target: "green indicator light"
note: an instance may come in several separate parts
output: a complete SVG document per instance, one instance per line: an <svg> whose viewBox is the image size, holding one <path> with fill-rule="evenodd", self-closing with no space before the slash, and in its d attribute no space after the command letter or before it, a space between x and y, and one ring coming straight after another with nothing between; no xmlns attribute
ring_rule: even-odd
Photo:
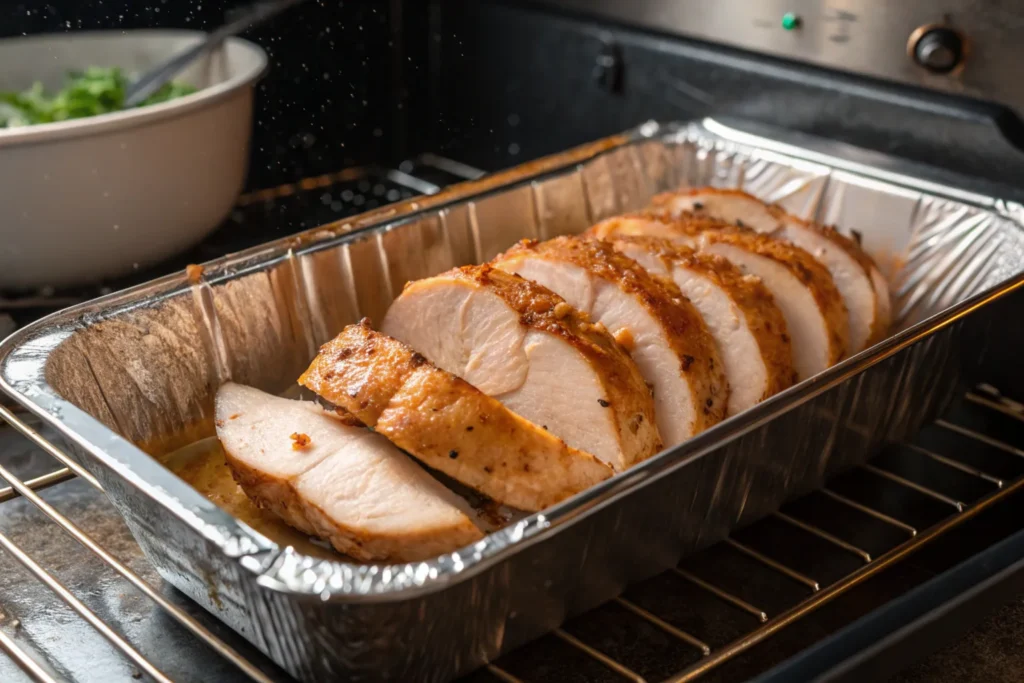
<svg viewBox="0 0 1024 683"><path fill-rule="evenodd" d="M799 16L791 12L788 12L783 15L781 22L782 28L785 30L793 30L800 27L801 23L801 20Z"/></svg>

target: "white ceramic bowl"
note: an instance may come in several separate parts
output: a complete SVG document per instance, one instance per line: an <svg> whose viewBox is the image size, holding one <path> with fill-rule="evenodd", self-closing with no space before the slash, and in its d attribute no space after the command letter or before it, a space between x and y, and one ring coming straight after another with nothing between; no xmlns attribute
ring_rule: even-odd
<svg viewBox="0 0 1024 683"><path fill-rule="evenodd" d="M0 130L0 290L85 283L123 274L173 255L197 243L227 216L244 184L248 164L254 85L268 64L264 50L242 39L230 39L218 50L190 66L178 78L201 89L197 92L165 103L77 120ZM143 30L56 34L0 40L0 90L21 90L40 80L49 91L60 87L68 71L93 66L119 66L129 75L142 72L159 61L202 39L203 33L187 31Z"/></svg>

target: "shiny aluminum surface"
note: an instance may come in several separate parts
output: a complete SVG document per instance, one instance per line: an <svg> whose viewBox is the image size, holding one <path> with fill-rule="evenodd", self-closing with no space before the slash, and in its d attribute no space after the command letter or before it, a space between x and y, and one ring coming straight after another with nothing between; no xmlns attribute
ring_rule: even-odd
<svg viewBox="0 0 1024 683"><path fill-rule="evenodd" d="M980 316L964 317L979 305L1015 290L1022 244L1017 205L900 175L895 164L883 170L746 135L708 122L641 130L373 214L208 264L202 276L172 277L59 314L17 334L0 349L0 372L7 392L62 433L76 455L96 475L159 572L299 678L350 675L365 678L445 679L515 647L693 552L776 509L786 499L819 487L826 477L864 461L877 443L905 438L948 405L960 376L956 355L960 334ZM903 255L886 265L895 278L901 334L754 409L559 506L524 520L462 551L414 565L364 566L306 558L276 545L220 511L130 442L158 456L211 433L210 400L218 383L230 378L276 392L287 388L321 342L361 315L379 316L404 282L460 263L483 260L521 237L577 232L604 215L641 206L652 193L684 182L745 187L802 214L859 229L870 252Z"/></svg>
<svg viewBox="0 0 1024 683"><path fill-rule="evenodd" d="M1018 3L995 0L903 0L896 2L881 0L764 0L754 3L743 0L718 0L712 3L680 2L676 0L540 0L544 4L656 31L706 40L760 53L919 87L995 101L1024 113L1024 84L1009 75L1008 69L1024 57L1024 44L1006 38L1024 29L1024 8ZM946 72L935 74L914 57L915 49L937 61L936 46L918 45L917 40L932 28L948 29L962 37L962 57ZM782 19L788 14L799 19L797 26L787 30Z"/></svg>

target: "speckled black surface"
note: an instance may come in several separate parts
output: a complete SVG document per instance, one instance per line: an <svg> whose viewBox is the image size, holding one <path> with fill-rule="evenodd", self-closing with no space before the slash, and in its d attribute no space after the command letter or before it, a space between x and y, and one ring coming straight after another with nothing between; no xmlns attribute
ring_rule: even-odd
<svg viewBox="0 0 1024 683"><path fill-rule="evenodd" d="M1024 677L1024 598L1017 596L971 630L955 644L936 653L910 668L891 678L889 683L976 683L983 681L994 683L1019 683Z"/></svg>

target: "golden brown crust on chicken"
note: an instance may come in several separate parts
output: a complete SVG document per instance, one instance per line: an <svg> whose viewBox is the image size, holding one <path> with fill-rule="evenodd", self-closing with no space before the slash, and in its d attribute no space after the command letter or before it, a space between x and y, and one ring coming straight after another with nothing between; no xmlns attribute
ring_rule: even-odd
<svg viewBox="0 0 1024 683"><path fill-rule="evenodd" d="M758 343L767 372L768 380L761 401L792 386L797 379L792 360L792 347L784 318L771 293L758 277L744 274L734 265L721 256L701 253L692 248L674 243L664 238L632 235L610 238L616 243L634 244L657 256L665 264L667 271L679 265L699 273L725 291L744 314L748 327Z"/></svg>
<svg viewBox="0 0 1024 683"><path fill-rule="evenodd" d="M722 364L715 343L698 312L672 281L649 273L633 260L618 252L607 242L571 237L560 237L543 242L524 240L493 260L493 264L510 263L522 257L532 255L573 264L616 286L639 301L666 333L666 340L674 354L680 361L680 371L688 380L695 410L693 434L703 431L724 419L728 393Z"/></svg>
<svg viewBox="0 0 1024 683"><path fill-rule="evenodd" d="M654 406L648 387L632 360L602 325L594 323L547 288L487 264L457 268L438 276L459 279L478 285L497 295L518 315L523 326L557 336L568 343L586 358L602 385L604 394L601 405L614 414L620 448L624 458L623 469L658 452L663 445L656 426ZM410 283L405 289L416 287L418 283Z"/></svg>
<svg viewBox="0 0 1024 683"><path fill-rule="evenodd" d="M293 527L310 536L318 536L317 531L305 515L305 507L292 486L278 478L267 476L265 472L251 466L243 460L235 457L229 449L225 449L225 460L231 472L232 477L259 508L267 510L275 514Z"/></svg>
<svg viewBox="0 0 1024 683"><path fill-rule="evenodd" d="M462 523L455 527L448 525L421 526L409 531L395 531L385 537L340 524L324 511L320 506L307 501L305 509L306 517L316 530L316 535L326 539L338 550L363 562L376 561L413 562L433 558L445 553L449 553L482 539L484 535L467 515Z"/></svg>
<svg viewBox="0 0 1024 683"><path fill-rule="evenodd" d="M786 267L812 294L824 316L830 337L830 364L835 364L845 356L848 343L848 315L845 303L835 286L828 271L807 252L792 245L765 235L761 235L748 230L729 228L705 233L708 240L715 243L731 244L772 259Z"/></svg>
<svg viewBox="0 0 1024 683"><path fill-rule="evenodd" d="M758 232L770 232L772 227L778 222L778 218L772 213L775 207L742 190L710 187L696 187L661 193L653 197L650 204L652 210L665 212L674 217L686 215L711 219L741 228L751 228ZM733 207L741 209L734 211L728 211Z"/></svg>
<svg viewBox="0 0 1024 683"><path fill-rule="evenodd" d="M705 232L728 230L741 231L745 230L712 218L687 213L680 216L674 216L666 211L655 209L646 209L606 219L587 229L581 236L593 239L610 240L626 236L636 236L662 238L670 240L681 237L696 237Z"/></svg>
<svg viewBox="0 0 1024 683"><path fill-rule="evenodd" d="M705 217L688 214L673 216L664 211L648 210L609 219L591 227L583 234L606 240L619 235L645 235L672 238L689 237L702 239L707 243L729 244L771 259L783 266L808 288L823 315L829 334L829 364L835 364L846 355L849 333L848 312L828 270L804 250L772 237Z"/></svg>
<svg viewBox="0 0 1024 683"><path fill-rule="evenodd" d="M402 343L372 330L366 321L347 327L337 338L327 343L298 382L339 406L429 466L505 504L528 511L542 510L611 476L611 468L593 456L571 448L544 429L515 415L495 399L487 396L464 381L440 369Z"/></svg>
<svg viewBox="0 0 1024 683"><path fill-rule="evenodd" d="M771 210L783 220L788 220L804 229L811 230L831 242L844 251L859 264L871 285L877 301L876 314L871 327L871 333L865 346L870 346L884 339L888 334L888 329L891 322L889 318L889 293L887 289L879 291L878 281L873 275L873 271L877 271L877 265L857 241L842 234L834 227L808 221L787 213L776 205L770 205Z"/></svg>
<svg viewBox="0 0 1024 683"><path fill-rule="evenodd" d="M849 239L832 228L804 220L790 214L777 204L770 204L744 191L703 187L664 193L654 198L652 208L675 216L689 214L720 220L788 241L807 251L831 272L849 310L850 320L850 351L856 352L880 340L887 332L890 321L890 305L888 289L875 264L856 241ZM873 304L865 300L866 292L874 295ZM861 272L851 272L851 268Z"/></svg>
<svg viewBox="0 0 1024 683"><path fill-rule="evenodd" d="M386 561L402 562L419 561L452 551L481 539L483 535L467 515L460 523L435 526L418 526L405 532L397 531L388 534L370 533L363 528L342 523L328 515L315 503L301 498L294 488L269 478L262 472L252 468L227 454L227 462L233 477L257 507L270 511L303 533L325 539L337 550L361 562Z"/></svg>

